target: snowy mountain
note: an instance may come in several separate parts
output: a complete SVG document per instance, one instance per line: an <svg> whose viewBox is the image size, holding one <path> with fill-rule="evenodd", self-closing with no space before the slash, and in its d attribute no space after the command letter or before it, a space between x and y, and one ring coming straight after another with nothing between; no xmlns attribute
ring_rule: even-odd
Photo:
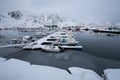
<svg viewBox="0 0 120 80"><path fill-rule="evenodd" d="M120 24L116 24L109 22L100 22L94 23L96 22L92 23L83 24L85 23L79 23L75 21L71 20L68 20L68 19L56 14L52 14L46 15L45 14L38 16L26 16L19 11L17 10L18 11L13 11L9 12L6 14L1 14L0 17L0 28L14 28L19 27L20 29L20 27L24 28L22 27L29 28L44 27L44 25L57 25L59 27L75 26L83 26L85 28L96 28L100 27L105 28L111 28L111 27L113 28L120 29Z"/></svg>
<svg viewBox="0 0 120 80"><path fill-rule="evenodd" d="M120 30L120 25L118 24L117 24L110 22L99 22L95 23L96 22L92 23L85 24L85 27L91 29L99 29L97 28L102 29L100 28L105 29L109 29Z"/></svg>
<svg viewBox="0 0 120 80"><path fill-rule="evenodd" d="M8 12L8 16L9 14L12 18L16 19L19 19L23 16L21 12L17 10L18 11Z"/></svg>
<svg viewBox="0 0 120 80"><path fill-rule="evenodd" d="M23 15L20 11L11 11L13 12L8 12L8 14L1 14L0 17L0 28L8 28L23 27L44 27L44 25L57 25L58 27L71 26L80 25L78 23L74 21L68 20L64 18L63 17L56 14L43 15L37 16L27 16Z"/></svg>

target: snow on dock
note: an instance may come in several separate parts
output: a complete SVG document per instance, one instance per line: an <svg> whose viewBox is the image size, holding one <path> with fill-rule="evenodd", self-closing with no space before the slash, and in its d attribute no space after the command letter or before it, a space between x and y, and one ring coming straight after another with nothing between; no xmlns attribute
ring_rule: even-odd
<svg viewBox="0 0 120 80"><path fill-rule="evenodd" d="M102 78L93 71L85 69L79 68L69 68L70 72L70 73L65 70L53 67L38 65L32 65L28 62L23 61L15 59L10 59L1 63L0 64L0 80L102 80ZM70 74L71 73L73 74Z"/></svg>
<svg viewBox="0 0 120 80"><path fill-rule="evenodd" d="M51 43L52 45L52 43L57 45L61 45L61 47L64 46L62 47L64 48L68 48L73 49L71 48L76 49L74 48L80 49L83 47L79 45L80 46L69 46L71 45L67 46L68 45L69 44L78 44L78 41L74 41L76 40L74 39L72 34L69 32L60 31L56 32L47 36L36 41L29 44L22 48L25 49L39 49L43 46L42 43L47 42L47 43ZM67 45L65 46L62 45L65 45ZM52 40L54 41L51 41Z"/></svg>
<svg viewBox="0 0 120 80"><path fill-rule="evenodd" d="M37 49L41 48L41 44L45 41L51 36L55 34L54 32L53 34L51 34L45 37L40 39L35 42L30 43L24 47L22 48L25 49Z"/></svg>

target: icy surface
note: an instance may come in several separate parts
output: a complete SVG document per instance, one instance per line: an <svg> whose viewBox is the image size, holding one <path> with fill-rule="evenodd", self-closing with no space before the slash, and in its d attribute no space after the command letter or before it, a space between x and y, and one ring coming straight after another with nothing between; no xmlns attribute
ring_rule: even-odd
<svg viewBox="0 0 120 80"><path fill-rule="evenodd" d="M120 80L120 69L106 69L105 71L104 69L104 74L107 80Z"/></svg>

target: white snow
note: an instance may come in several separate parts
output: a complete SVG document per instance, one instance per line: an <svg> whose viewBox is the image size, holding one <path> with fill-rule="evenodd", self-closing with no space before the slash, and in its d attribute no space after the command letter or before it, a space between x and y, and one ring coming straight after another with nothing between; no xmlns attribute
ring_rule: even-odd
<svg viewBox="0 0 120 80"><path fill-rule="evenodd" d="M0 64L0 80L80 80L71 75L65 70L60 69L52 67L43 66L37 65L31 65L27 62L15 59L11 59L9 60L4 62Z"/></svg>
<svg viewBox="0 0 120 80"><path fill-rule="evenodd" d="M76 67L71 67L68 69L71 73L71 74L79 78L79 80L103 80L98 74L91 70L87 69L80 68Z"/></svg>
<svg viewBox="0 0 120 80"><path fill-rule="evenodd" d="M1 58L0 56L0 63L5 61L6 59L5 58Z"/></svg>
<svg viewBox="0 0 120 80"><path fill-rule="evenodd" d="M56 25L60 27L63 26L73 26L78 25L78 22L73 21L71 20L67 20L67 19L62 17L62 16L55 14L49 14L47 15L43 14L45 15L36 16L32 15L34 16L30 16L24 15L26 16L21 16L21 18L16 20L17 19L15 19L11 17L9 17L11 16L6 14L8 13L4 14L1 14L0 17L0 27L4 29L5 28L14 28L12 27L17 28L15 27L24 28L33 28L44 27L44 25Z"/></svg>
<svg viewBox="0 0 120 80"><path fill-rule="evenodd" d="M50 36L54 35L55 34L59 32L56 32L47 36L37 40L36 42L31 43L27 45L25 47L23 47L23 49L36 49L36 48L41 48L41 45L44 41L47 41L48 38L50 38ZM35 43L37 43L36 45ZM34 44L35 44L35 45Z"/></svg>
<svg viewBox="0 0 120 80"><path fill-rule="evenodd" d="M120 80L120 69L106 69L105 71L104 69L104 74L107 80Z"/></svg>
<svg viewBox="0 0 120 80"><path fill-rule="evenodd" d="M10 59L1 63L0 64L0 80L102 80L96 73L90 70L79 68L69 68L69 70L70 70L72 74L69 73L65 70L53 67L44 66L40 65L32 65L28 62L23 61L15 59Z"/></svg>

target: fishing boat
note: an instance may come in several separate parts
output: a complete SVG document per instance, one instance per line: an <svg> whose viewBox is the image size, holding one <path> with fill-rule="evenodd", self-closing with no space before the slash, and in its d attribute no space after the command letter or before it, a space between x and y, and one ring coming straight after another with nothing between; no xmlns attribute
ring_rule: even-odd
<svg viewBox="0 0 120 80"><path fill-rule="evenodd" d="M54 53L58 52L62 52L63 50L60 46L56 46L46 45L42 45L41 48L41 50L49 52L54 52Z"/></svg>
<svg viewBox="0 0 120 80"><path fill-rule="evenodd" d="M43 32L39 32L35 33L35 35L37 38L41 38L47 36L47 34Z"/></svg>

